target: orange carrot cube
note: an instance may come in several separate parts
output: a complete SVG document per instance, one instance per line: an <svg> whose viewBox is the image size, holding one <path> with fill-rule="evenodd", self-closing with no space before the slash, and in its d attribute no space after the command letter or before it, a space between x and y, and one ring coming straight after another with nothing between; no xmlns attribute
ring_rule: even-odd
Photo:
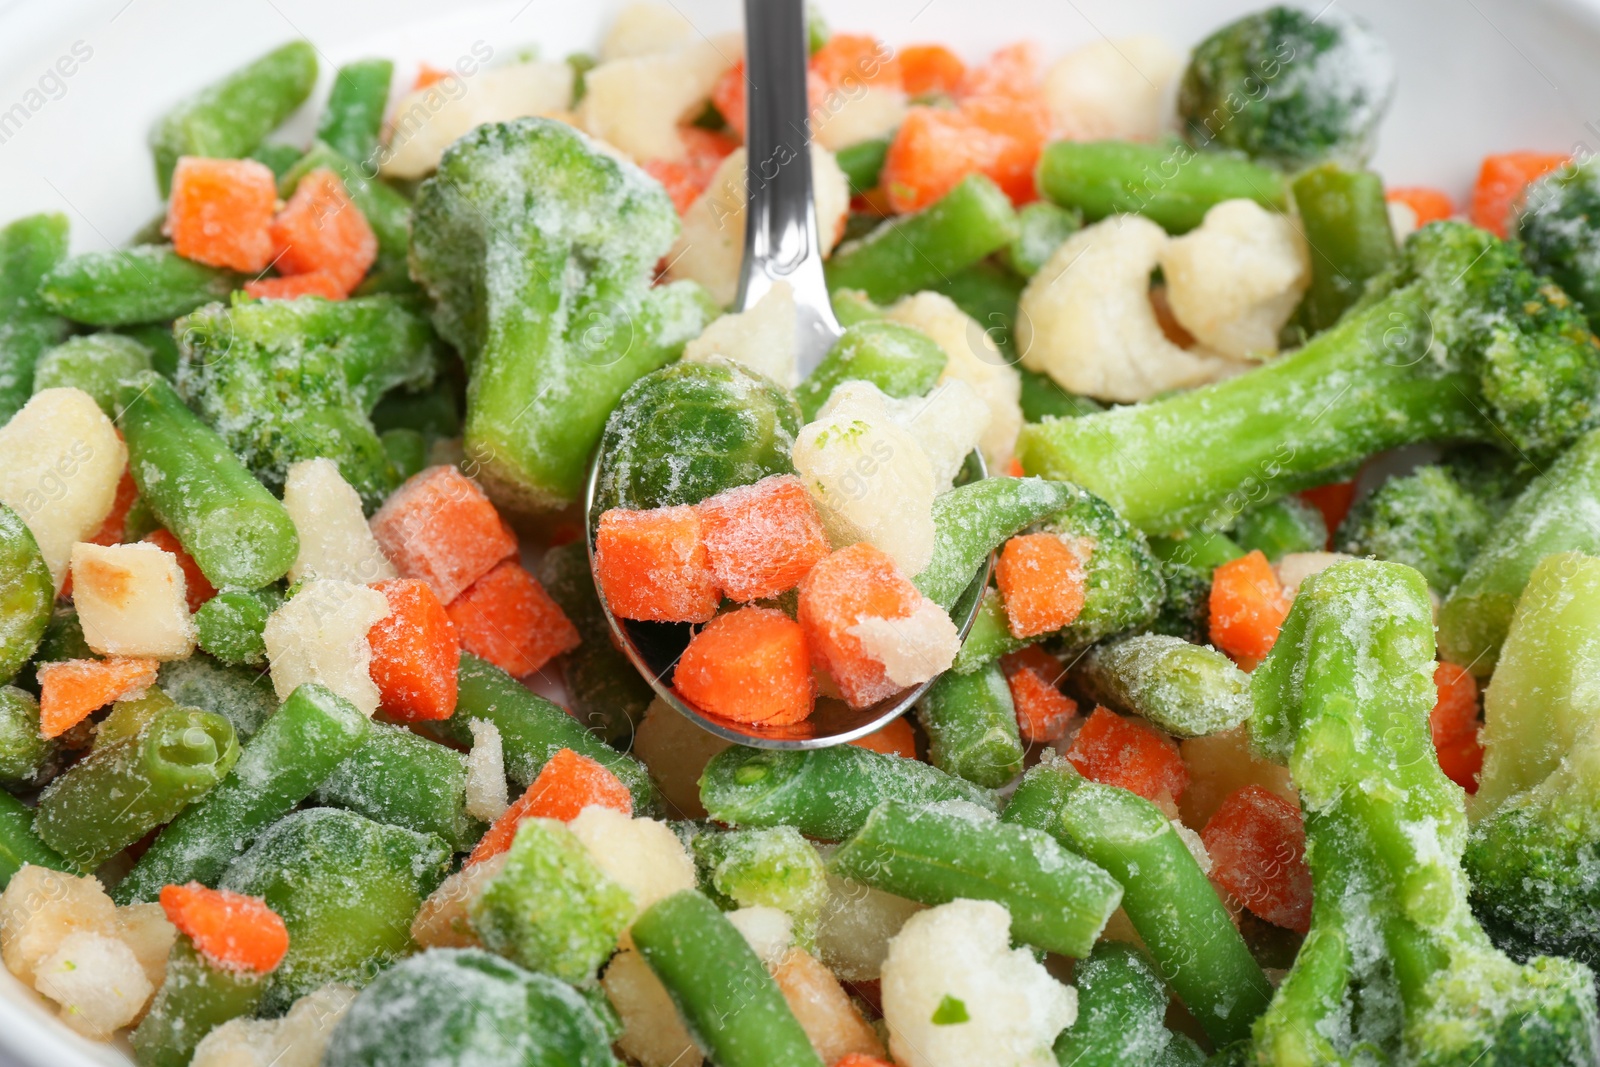
<svg viewBox="0 0 1600 1067"><path fill-rule="evenodd" d="M1470 218L1472 223L1502 238L1506 238L1513 219L1513 213L1528 185L1544 175L1565 165L1569 160L1567 155L1522 151L1487 156L1483 161L1472 195Z"/></svg>
<svg viewBox="0 0 1600 1067"><path fill-rule="evenodd" d="M1388 202L1406 204L1412 211L1419 227L1435 221L1445 220L1455 214L1454 204L1446 193L1436 188L1421 186L1393 187L1386 190L1385 197Z"/></svg>
<svg viewBox="0 0 1600 1067"><path fill-rule="evenodd" d="M678 213L681 217L709 185L723 159L737 147L736 143L724 135L689 126L679 128L679 135L685 146L686 158L682 160L647 160L641 166L666 188Z"/></svg>
<svg viewBox="0 0 1600 1067"><path fill-rule="evenodd" d="M1440 661L1434 675L1437 692L1436 703L1430 715L1430 729L1440 767L1448 777L1470 794L1477 791L1477 776L1482 766L1484 750L1479 738L1477 682L1472 674L1456 664Z"/></svg>
<svg viewBox="0 0 1600 1067"><path fill-rule="evenodd" d="M850 1053L835 1063L832 1067L893 1067L888 1062L877 1057L862 1053ZM855 985L859 983L851 983Z"/></svg>
<svg viewBox="0 0 1600 1067"><path fill-rule="evenodd" d="M247 295L259 300L291 300L306 296L316 296L331 300L345 300L348 294L331 272L317 271L293 276L265 278L248 282L243 286Z"/></svg>
<svg viewBox="0 0 1600 1067"><path fill-rule="evenodd" d="M150 658L112 657L98 660L79 659L38 665L37 675L40 691L41 734L48 738L59 736L100 708L117 701L136 697L156 683L159 662Z"/></svg>
<svg viewBox="0 0 1600 1067"><path fill-rule="evenodd" d="M617 617L636 620L706 622L715 617L720 598L697 510L687 505L640 511L612 509L602 515L596 541L595 574L598 588Z"/></svg>
<svg viewBox="0 0 1600 1067"><path fill-rule="evenodd" d="M217 590L201 571L197 563L183 547L176 537L164 528L157 528L144 537L143 541L154 544L175 557L184 576L187 605L191 613L197 611L207 601L216 595Z"/></svg>
<svg viewBox="0 0 1600 1067"><path fill-rule="evenodd" d="M1032 665L1005 670L1014 704L1019 728L1022 738L1030 743L1045 743L1054 742L1064 736L1078 710L1076 702L1058 689L1051 679L1061 674L1059 664L1048 675Z"/></svg>
<svg viewBox="0 0 1600 1067"><path fill-rule="evenodd" d="M1177 745L1173 740L1143 721L1121 716L1103 707L1096 707L1079 730L1065 756L1084 777L1105 784L1121 787L1158 803L1165 797L1175 801L1187 787L1189 778Z"/></svg>
<svg viewBox="0 0 1600 1067"><path fill-rule="evenodd" d="M795 475L774 475L753 484L724 491L698 505L705 544L716 581L727 597L742 602L772 597L795 587L811 568L829 554L829 544L820 519L803 484Z"/></svg>
<svg viewBox="0 0 1600 1067"><path fill-rule="evenodd" d="M903 716L893 720L871 733L853 740L848 743L873 751L900 756L909 759L917 759L914 734L908 718Z"/></svg>
<svg viewBox="0 0 1600 1067"><path fill-rule="evenodd" d="M1305 836L1301 813L1293 803L1255 784L1244 786L1224 800L1200 834L1212 861L1211 879L1262 920L1305 934L1309 930L1312 900L1312 879L1305 860Z"/></svg>
<svg viewBox="0 0 1600 1067"><path fill-rule="evenodd" d="M274 971L288 950L289 937L284 920L260 898L231 891L208 888L196 881L181 885L167 885L160 891L160 904L168 919L180 932L189 937L197 951L219 966L262 974Z"/></svg>
<svg viewBox="0 0 1600 1067"><path fill-rule="evenodd" d="M509 850L521 820L534 817L571 821L586 807L598 805L632 815L632 797L625 785L608 769L593 759L564 748L557 751L545 765L523 795L500 816L479 841L467 860L468 865Z"/></svg>
<svg viewBox="0 0 1600 1067"><path fill-rule="evenodd" d="M810 57L809 69L830 88L847 90L865 85L899 89L904 83L899 60L894 51L874 37L860 34L834 33L823 46Z"/></svg>
<svg viewBox="0 0 1600 1067"><path fill-rule="evenodd" d="M951 50L940 44L906 46L899 51L899 60L904 91L914 96L938 93L949 94L955 92L966 77L966 64Z"/></svg>
<svg viewBox="0 0 1600 1067"><path fill-rule="evenodd" d="M452 716L457 700L457 675L461 646L455 626L430 586L421 580L404 578L377 582L372 587L385 596L390 614L370 628L367 637L371 652L369 675L379 691L381 706L391 717L406 721L439 720Z"/></svg>
<svg viewBox="0 0 1600 1067"><path fill-rule="evenodd" d="M372 518L370 524L379 545L403 577L417 578L430 584L441 603L447 604L501 561L517 554L517 538L478 485L453 466L434 466L415 474L396 490Z"/></svg>
<svg viewBox="0 0 1600 1067"><path fill-rule="evenodd" d="M746 607L714 619L692 639L676 665L673 681L675 689L688 701L713 716L737 722L786 726L803 721L812 711L815 694L805 633L799 624L777 609Z"/></svg>
<svg viewBox="0 0 1600 1067"><path fill-rule="evenodd" d="M578 631L534 576L513 559L499 564L448 605L447 611L459 634L462 647L518 678L532 673L556 656L576 648L580 642Z"/></svg>
<svg viewBox="0 0 1600 1067"><path fill-rule="evenodd" d="M800 584L798 620L805 632L814 665L827 671L848 703L856 707L866 707L899 691L901 687L889 678L884 664L868 652L860 636L850 631L867 618L896 619L909 617L921 602L921 593L897 568L891 557L866 542L836 551L815 565Z"/></svg>
<svg viewBox="0 0 1600 1067"><path fill-rule="evenodd" d="M1214 571L1209 600L1210 631L1212 642L1217 648L1236 658L1260 661L1270 652L1289 610L1289 602L1276 575L1262 552L1256 549L1246 555L1218 566Z"/></svg>
<svg viewBox="0 0 1600 1067"><path fill-rule="evenodd" d="M270 226L277 201L276 180L270 168L256 161L181 157L173 173L166 226L177 255L202 263L252 274L267 269L274 255Z"/></svg>
<svg viewBox="0 0 1600 1067"><path fill-rule="evenodd" d="M376 236L359 208L351 201L340 178L331 169L319 168L302 177L292 197L271 222L270 232L274 246L276 270L285 276L324 273L345 296L359 284L375 260L377 251Z"/></svg>
<svg viewBox="0 0 1600 1067"><path fill-rule="evenodd" d="M1085 594L1084 562L1077 551L1052 533L1037 533L1012 537L1003 548L996 567L996 579L1006 611L1008 627L1013 636L1020 639L1053 632L1073 622L1083 608Z"/></svg>
<svg viewBox="0 0 1600 1067"><path fill-rule="evenodd" d="M1031 99L1041 94L1040 50L1038 45L1024 40L998 49L983 63L968 69L958 89L958 95L965 97L1002 96L1018 99Z"/></svg>

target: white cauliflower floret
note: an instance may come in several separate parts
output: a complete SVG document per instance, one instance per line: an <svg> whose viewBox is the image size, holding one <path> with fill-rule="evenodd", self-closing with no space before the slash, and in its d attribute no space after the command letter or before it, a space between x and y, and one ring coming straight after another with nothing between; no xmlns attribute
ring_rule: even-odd
<svg viewBox="0 0 1600 1067"><path fill-rule="evenodd" d="M1162 132L1173 86L1184 65L1184 55L1159 38L1148 36L1098 40L1059 59L1045 74L1042 87L1058 132L1071 140L1112 139L1153 140Z"/></svg>
<svg viewBox="0 0 1600 1067"><path fill-rule="evenodd" d="M694 35L693 26L683 14L670 4L651 2L630 3L620 10L607 31L599 52L599 58L603 62L673 50L691 41Z"/></svg>
<svg viewBox="0 0 1600 1067"><path fill-rule="evenodd" d="M363 512L359 494L343 478L333 460L319 458L297 462L289 467L283 491L283 504L294 522L299 541L299 552L287 575L291 583L314 577L367 584L397 577L399 573L383 554Z"/></svg>
<svg viewBox="0 0 1600 1067"><path fill-rule="evenodd" d="M837 414L857 413L869 418L888 417L909 432L916 440L929 460L937 492L948 491L968 455L979 443L990 419L989 409L971 386L957 378L937 385L927 396L898 399L886 396L875 384L862 380L847 380L834 389L818 413L819 418Z"/></svg>
<svg viewBox="0 0 1600 1067"><path fill-rule="evenodd" d="M167 960L177 935L177 929L167 918L159 903L149 902L121 906L116 909L117 925L117 936L129 946L145 971L153 988L159 988L165 977Z"/></svg>
<svg viewBox="0 0 1600 1067"><path fill-rule="evenodd" d="M473 743L467 758L467 776L465 790L465 807L468 814L485 822L492 822L500 817L509 805L504 759L502 736L496 725L488 719L472 718L467 724L473 738Z"/></svg>
<svg viewBox="0 0 1600 1067"><path fill-rule="evenodd" d="M746 155L742 147L724 158L705 190L684 214L679 238L667 256L666 276L670 280L692 279L704 286L719 305L729 306L737 293L744 243L746 208ZM811 145L814 210L826 254L839 239L850 202L849 184L833 155L818 144Z"/></svg>
<svg viewBox="0 0 1600 1067"><path fill-rule="evenodd" d="M1010 948L1010 915L998 903L962 899L912 916L891 943L882 971L882 1000L894 1061L904 1067L1056 1067L1051 1045L1060 1031L1076 1021L1076 991L1056 981L1026 948Z"/></svg>
<svg viewBox="0 0 1600 1067"><path fill-rule="evenodd" d="M37 991L60 1004L60 1017L70 1028L89 1039L107 1041L116 1030L130 1024L143 1009L155 989L131 947L117 937L80 930L65 937L52 954L39 962L34 976Z"/></svg>
<svg viewBox="0 0 1600 1067"><path fill-rule="evenodd" d="M11 879L0 896L0 956L11 973L24 982L33 983L40 962L55 953L65 938L76 933L86 932L113 936L119 931L117 908L94 876L79 877L31 864L23 866Z"/></svg>
<svg viewBox="0 0 1600 1067"><path fill-rule="evenodd" d="M1286 596L1293 598L1304 581L1337 563L1350 560L1356 557L1341 552L1311 551L1284 554L1273 567Z"/></svg>
<svg viewBox="0 0 1600 1067"><path fill-rule="evenodd" d="M888 137L903 121L907 108L906 94L898 88L851 81L827 94L811 114L811 123L816 141L833 153L868 140Z"/></svg>
<svg viewBox="0 0 1600 1067"><path fill-rule="evenodd" d="M370 718L377 708L381 697L369 674L371 651L367 632L390 613L385 595L371 588L342 581L317 579L304 583L300 590L268 618L263 635L275 692L281 702L304 682L318 682L346 699Z"/></svg>
<svg viewBox="0 0 1600 1067"><path fill-rule="evenodd" d="M797 314L792 285L785 281L778 281L747 311L723 315L710 323L700 336L686 346L682 359L686 361L704 361L719 357L738 363L782 385L792 388L798 384L797 355Z"/></svg>
<svg viewBox="0 0 1600 1067"><path fill-rule="evenodd" d="M1014 454L1016 439L1023 422L1020 404L1021 378L981 325L959 309L946 295L922 291L898 302L889 310L886 318L922 331L946 353L947 362L939 382L958 380L970 385L989 408L989 424L980 434L979 445L992 474L1003 471Z"/></svg>
<svg viewBox="0 0 1600 1067"><path fill-rule="evenodd" d="M185 595L185 576L175 556L150 543L107 545L78 542L72 550L73 597L88 645L100 655L143 657L167 660L187 658L193 651L196 638Z"/></svg>
<svg viewBox="0 0 1600 1067"><path fill-rule="evenodd" d="M1164 336L1150 301L1150 277L1170 239L1155 222L1137 215L1112 216L1071 236L1029 282L1021 297L1015 337L1025 367L1048 375L1069 392L1122 403L1140 402L1168 390L1193 387L1236 373L1246 365L1203 350L1184 350Z"/></svg>
<svg viewBox="0 0 1600 1067"><path fill-rule="evenodd" d="M403 179L420 179L436 169L447 146L481 124L534 116L556 117L566 114L572 105L573 70L566 62L549 61L512 64L485 69L468 78L451 73L444 79L401 98L392 113L388 145L381 158L380 169L382 176Z"/></svg>
<svg viewBox="0 0 1600 1067"><path fill-rule="evenodd" d="M775 967L794 943L793 920L789 914L777 908L759 905L740 908L724 913L756 954L769 969Z"/></svg>
<svg viewBox="0 0 1600 1067"><path fill-rule="evenodd" d="M1246 198L1219 203L1207 211L1201 226L1168 242L1158 258L1166 284L1166 298L1175 318L1203 347L1231 359L1265 359L1277 355L1279 332L1297 307L1310 281L1310 260L1304 237L1286 216L1266 209Z"/></svg>
<svg viewBox="0 0 1600 1067"><path fill-rule="evenodd" d="M591 804L566 825L582 843L604 875L627 891L634 900L636 914L675 892L694 888L696 883L695 865L679 838L666 824L650 818L633 818L611 808Z"/></svg>
<svg viewBox="0 0 1600 1067"><path fill-rule="evenodd" d="M596 66L585 76L586 94L578 109L586 131L638 161L683 159L685 151L677 126L702 106L721 77L743 54L738 34L724 34L711 39L695 39L675 49L613 59Z"/></svg>

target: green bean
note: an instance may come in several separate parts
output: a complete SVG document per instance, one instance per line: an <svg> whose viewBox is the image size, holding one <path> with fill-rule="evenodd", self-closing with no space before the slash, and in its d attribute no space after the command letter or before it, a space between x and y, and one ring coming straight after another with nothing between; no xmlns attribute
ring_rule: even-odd
<svg viewBox="0 0 1600 1067"><path fill-rule="evenodd" d="M62 261L42 279L39 290L42 303L67 319L96 326L111 327L166 322L214 301L225 299L245 282L244 277L232 271L208 266L180 257L167 245L142 245L134 248L83 253Z"/></svg>
<svg viewBox="0 0 1600 1067"><path fill-rule="evenodd" d="M428 443L424 435L415 430L402 428L383 431L379 435L384 451L395 470L397 476L402 482L428 466Z"/></svg>
<svg viewBox="0 0 1600 1067"><path fill-rule="evenodd" d="M1098 865L1062 847L1053 837L1039 829L997 821L987 813L948 806L925 806L887 800L875 808L858 834L843 843L829 860L828 873L922 903L941 904L957 899L991 900L1006 906L1012 916L1012 935L1020 942L1073 957L1086 957L1124 894L1115 879Z"/></svg>
<svg viewBox="0 0 1600 1067"><path fill-rule="evenodd" d="M305 155L283 176L279 187L281 196L289 197L305 175L316 169L329 168L340 178L350 199L361 212L373 230L378 243L380 266L404 265L408 248L411 204L401 193L378 179L372 166L364 160L357 161L320 142L315 142Z"/></svg>
<svg viewBox="0 0 1600 1067"><path fill-rule="evenodd" d="M35 366L34 392L63 387L78 388L91 396L109 417L114 417L116 396L122 382L140 372L152 369L152 353L135 339L113 333L98 333L74 337L44 353Z"/></svg>
<svg viewBox="0 0 1600 1067"><path fill-rule="evenodd" d="M945 609L950 609L965 591L989 554L1018 532L1073 503L1079 497L1076 488L1067 483L1035 478L1013 478L993 477L959 486L936 497L933 508L936 538L933 560L912 581L925 595Z"/></svg>
<svg viewBox="0 0 1600 1067"><path fill-rule="evenodd" d="M28 661L40 644L50 622L55 594L55 586L36 540L25 522L10 507L0 504L0 685L10 682Z"/></svg>
<svg viewBox="0 0 1600 1067"><path fill-rule="evenodd" d="M324 777L314 793L319 803L355 811L373 820L437 836L458 852L469 850L486 829L483 824L465 812L466 757L451 748L419 736L402 727L375 724L361 745Z"/></svg>
<svg viewBox="0 0 1600 1067"><path fill-rule="evenodd" d="M365 160L371 157L378 146L393 73L393 63L386 59L368 59L345 64L336 71L329 97L318 124L317 138L351 160Z"/></svg>
<svg viewBox="0 0 1600 1067"><path fill-rule="evenodd" d="M1170 1032L1164 1022L1170 999L1164 983L1142 951L1128 944L1108 940L1095 946L1089 957L1074 967L1074 981L1078 996L1078 1020L1060 1035L1053 1048L1058 1062L1069 1067L1121 1067L1140 1063L1149 1067L1176 1067L1186 1063L1204 1064L1205 1058L1187 1037Z"/></svg>
<svg viewBox="0 0 1600 1067"><path fill-rule="evenodd" d="M988 788L1000 788L1021 772L1026 751L1019 734L1015 708L1006 678L996 661L986 666L967 674L948 672L938 678L917 705L918 720L929 737L929 757L933 765L946 772Z"/></svg>
<svg viewBox="0 0 1600 1067"><path fill-rule="evenodd" d="M283 596L271 587L253 591L224 590L205 602L193 616L198 635L198 646L224 664L258 666L266 662L266 648L263 634L268 617L282 604Z"/></svg>
<svg viewBox="0 0 1600 1067"><path fill-rule="evenodd" d="M950 669L957 674L968 674L977 671L1003 656L1037 642L1040 638L1019 639L1012 636L1002 598L996 589L986 591L972 625Z"/></svg>
<svg viewBox="0 0 1600 1067"><path fill-rule="evenodd" d="M294 145L280 142L264 142L250 152L249 158L266 165L273 173L275 179L280 181L287 172L303 155L303 151ZM160 243L159 240L132 243Z"/></svg>
<svg viewBox="0 0 1600 1067"><path fill-rule="evenodd" d="M1231 540L1244 552L1259 550L1270 560L1276 560L1289 553L1323 551L1327 546L1329 532L1322 512L1297 496L1291 495L1250 507L1239 515L1230 533Z"/></svg>
<svg viewBox="0 0 1600 1067"><path fill-rule="evenodd" d="M1382 179L1374 172L1346 170L1331 162L1307 170L1292 181L1292 192L1311 257L1311 282L1300 309L1302 325L1312 334L1332 326L1360 296L1368 280L1394 262L1399 254L1388 215Z"/></svg>
<svg viewBox="0 0 1600 1067"><path fill-rule="evenodd" d="M1021 405L1025 422L1040 422L1047 418L1073 418L1104 410L1104 406L1091 398L1069 393L1047 376L1027 369L1018 367L1022 382Z"/></svg>
<svg viewBox="0 0 1600 1067"><path fill-rule="evenodd" d="M1151 144L1111 140L1090 142L1060 141L1045 148L1037 173L1040 193L1062 207L1080 210L1087 221L1097 221L1114 214L1135 213L1147 216L1175 235L1198 227L1208 209L1223 201L1244 198L1281 212L1290 206L1286 180L1277 172L1242 158L1215 152L1200 153L1181 143Z"/></svg>
<svg viewBox="0 0 1600 1067"><path fill-rule="evenodd" d="M267 672L223 665L208 655L197 653L187 659L163 663L158 678L159 686L178 703L201 708L223 716L232 724L241 744L247 742L280 705Z"/></svg>
<svg viewBox="0 0 1600 1067"><path fill-rule="evenodd" d="M864 195L876 187L890 146L889 138L874 138L840 149L836 154L836 161L848 180L852 196Z"/></svg>
<svg viewBox="0 0 1600 1067"><path fill-rule="evenodd" d="M39 282L67 255L68 221L63 214L39 214L20 219L0 229L0 425L4 425L31 397L35 362L44 351L63 340L68 325L48 310L38 297Z"/></svg>
<svg viewBox="0 0 1600 1067"><path fill-rule="evenodd" d="M179 359L178 345L171 325L166 323L145 323L121 328L119 332L137 341L150 351L153 369L170 380L176 375Z"/></svg>
<svg viewBox="0 0 1600 1067"><path fill-rule="evenodd" d="M281 578L297 557L299 545L294 523L283 506L238 459L220 436L191 412L170 384L151 371L123 385L118 423L127 441L130 471L139 491L163 526L173 533L214 586L255 589Z"/></svg>
<svg viewBox="0 0 1600 1067"><path fill-rule="evenodd" d="M138 736L92 751L47 787L39 798L35 826L40 838L83 872L91 870L156 827L172 820L188 805L211 790L231 770L240 752L232 726L221 716L191 708L173 706L158 712Z"/></svg>
<svg viewBox="0 0 1600 1067"><path fill-rule="evenodd" d="M788 1006L783 994L745 939L706 896L687 889L663 899L644 911L632 926L632 939L649 967L661 981L692 1033L696 1035L710 1059L721 1067L823 1067L822 1061Z"/></svg>
<svg viewBox="0 0 1600 1067"><path fill-rule="evenodd" d="M301 684L242 749L237 763L228 778L168 825L113 891L118 904L155 899L164 885L196 881L214 887L234 859L246 849L261 832L302 803L331 772L363 743L369 732L368 720L351 704L319 684Z"/></svg>
<svg viewBox="0 0 1600 1067"><path fill-rule="evenodd" d="M863 292L853 289L835 288L830 295L830 301L836 316L842 327L847 328L864 322L881 320L886 317L885 309L877 305Z"/></svg>
<svg viewBox="0 0 1600 1067"><path fill-rule="evenodd" d="M152 687L138 697L115 702L110 713L96 725L91 751L112 747L120 743L136 740L160 712L179 705L160 687Z"/></svg>
<svg viewBox="0 0 1600 1067"><path fill-rule="evenodd" d="M1004 821L1043 830L1111 873L1123 887L1122 905L1165 979L1218 1047L1250 1036L1251 1023L1266 1007L1273 992L1202 869L1165 815L1154 804L1126 790L1085 780L1066 763L1039 766L1030 771L1006 808Z"/></svg>
<svg viewBox="0 0 1600 1067"><path fill-rule="evenodd" d="M166 977L146 1015L130 1037L138 1067L187 1067L199 1043L211 1030L232 1019L255 1014L266 987L264 976L253 971L216 964L201 954L187 936L180 934L166 962Z"/></svg>
<svg viewBox="0 0 1600 1067"><path fill-rule="evenodd" d="M790 825L811 838L838 841L858 831L878 802L891 799L919 805L959 799L995 811L998 802L991 792L916 760L872 751L850 744L804 751L758 750L734 745L709 761L700 780L701 801L712 819L729 825L763 827Z"/></svg>
<svg viewBox="0 0 1600 1067"><path fill-rule="evenodd" d="M0 890L4 887L23 865L30 864L66 871L71 869L71 864L40 840L34 828L35 812L9 793L0 790Z"/></svg>
<svg viewBox="0 0 1600 1067"><path fill-rule="evenodd" d="M1204 736L1230 729L1248 718L1252 709L1249 678L1225 655L1208 646L1194 645L1180 638L1155 633L1124 637L1095 647L1079 662L1076 680L1088 696L1100 703L1139 715L1179 738Z"/></svg>
<svg viewBox="0 0 1600 1067"><path fill-rule="evenodd" d="M920 212L886 221L864 238L841 245L826 265L829 289L859 289L876 302L885 303L917 291L933 288L938 281L980 260L1004 246L1016 235L1016 215L1007 196L991 181L982 175L968 176L941 199Z"/></svg>
<svg viewBox="0 0 1600 1067"><path fill-rule="evenodd" d="M1048 201L1036 201L1021 208L1018 213L1018 234L999 255L1000 260L1017 275L1025 278L1033 276L1065 241L1083 227L1081 212L1059 206Z"/></svg>
<svg viewBox="0 0 1600 1067"><path fill-rule="evenodd" d="M795 394L806 421L813 421L836 387L848 380L864 380L874 383L885 395L896 398L924 396L938 381L946 366L947 354L922 331L889 321L867 321L847 328L822 361L800 385Z"/></svg>
<svg viewBox="0 0 1600 1067"><path fill-rule="evenodd" d="M41 736L39 704L33 695L15 686L0 686L0 787L22 790L40 785L54 768L60 747L55 740Z"/></svg>
<svg viewBox="0 0 1600 1067"><path fill-rule="evenodd" d="M305 40L296 40L277 48L186 99L162 117L151 132L150 140L161 196L168 195L173 171L181 155L236 159L245 156L305 101L316 82L317 64L314 48Z"/></svg>

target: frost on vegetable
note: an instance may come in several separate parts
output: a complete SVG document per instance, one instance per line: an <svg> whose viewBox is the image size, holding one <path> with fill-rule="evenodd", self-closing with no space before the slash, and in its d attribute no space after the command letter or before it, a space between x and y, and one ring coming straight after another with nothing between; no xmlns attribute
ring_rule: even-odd
<svg viewBox="0 0 1600 1067"><path fill-rule="evenodd" d="M819 420L838 415L857 413L870 420L886 417L909 433L929 460L936 494L949 490L971 452L980 444L991 421L991 412L974 388L960 379L948 379L924 395L898 399L886 395L873 383L866 381L847 381L835 388L818 413Z"/></svg>
<svg viewBox="0 0 1600 1067"><path fill-rule="evenodd" d="M95 1040L107 1041L116 1030L129 1024L138 1016L154 990L132 949L120 939L100 933L76 932L64 938L53 953L37 963L34 979L36 990L60 1005L61 1019L78 1033Z"/></svg>
<svg viewBox="0 0 1600 1067"><path fill-rule="evenodd" d="M305 681L321 683L371 717L380 702L379 690L370 677L371 649L366 635L373 625L389 614L388 602L381 592L345 581L317 579L303 583L294 596L269 617L264 634L274 689L282 701Z"/></svg>
<svg viewBox="0 0 1600 1067"><path fill-rule="evenodd" d="M535 116L564 117L572 105L573 69L563 61L536 61L508 64L481 69L469 77L450 71L443 79L400 98L394 106L389 123L388 143L377 155L382 176L404 180L424 178L438 166L446 149L456 140L482 124Z"/></svg>
<svg viewBox="0 0 1600 1067"><path fill-rule="evenodd" d="M827 897L824 865L815 848L792 826L699 834L692 843L697 864L702 870L706 891L725 908L766 906L779 909L792 918L795 938L804 948L813 945L818 920Z"/></svg>
<svg viewBox="0 0 1600 1067"><path fill-rule="evenodd" d="M479 937L471 926L470 913L481 893L503 869L506 862L506 853L500 853L464 866L444 880L424 901L412 921L410 931L412 939L422 948L455 948L482 947Z"/></svg>
<svg viewBox="0 0 1600 1067"><path fill-rule="evenodd" d="M1074 1022L1077 1012L1076 992L1055 980L1025 948L1010 948L1010 920L1004 906L986 901L957 900L912 916L892 941L882 971L883 1008L895 1062L910 1067L969 1067L977 1062L1002 1067L1052 1067L1056 1062L1050 1048L1059 1032Z"/></svg>
<svg viewBox="0 0 1600 1067"><path fill-rule="evenodd" d="M337 465L329 459L319 458L297 462L287 470L282 500L295 525L299 540L299 553L287 576L292 584L310 578L323 578L365 585L396 577L398 572L384 555L367 524L360 496L340 474Z"/></svg>
<svg viewBox="0 0 1600 1067"><path fill-rule="evenodd" d="M1045 73L1041 89L1051 108L1057 132L1073 140L1115 139L1141 141L1155 141L1166 127L1169 90L1183 68L1183 55L1158 36L1140 36L1095 41L1060 58Z"/></svg>
<svg viewBox="0 0 1600 1067"><path fill-rule="evenodd" d="M356 998L356 990L344 985L329 984L297 999L283 1017L275 1019L233 1019L209 1032L195 1049L191 1067L322 1067L325 1051L335 1029Z"/></svg>
<svg viewBox="0 0 1600 1067"><path fill-rule="evenodd" d="M612 808L590 804L566 825L569 831L579 839L602 874L621 887L633 898L635 915L657 901L678 891L695 888L695 866L682 842L667 824L648 818L634 818Z"/></svg>
<svg viewBox="0 0 1600 1067"><path fill-rule="evenodd" d="M117 927L116 907L94 876L79 877L30 864L13 876L0 896L0 955L9 971L22 982L33 983L39 963L54 954L65 938L75 933L111 934Z"/></svg>
<svg viewBox="0 0 1600 1067"><path fill-rule="evenodd" d="M785 281L777 281L749 310L726 314L712 321L700 335L685 346L683 357L685 361L703 361L718 357L733 361L781 385L791 388L798 384L796 353L799 328L792 285Z"/></svg>
<svg viewBox="0 0 1600 1067"><path fill-rule="evenodd" d="M100 655L183 660L193 651L196 636L185 599L185 576L174 555L151 544L99 545L79 541L72 549L73 597L88 645Z"/></svg>
<svg viewBox="0 0 1600 1067"><path fill-rule="evenodd" d="M497 727L488 720L474 718L468 722L473 742L467 758L467 775L465 787L465 807L468 814L477 819L491 823L500 817L509 805L502 737Z"/></svg>
<svg viewBox="0 0 1600 1067"><path fill-rule="evenodd" d="M724 914L757 956L771 970L794 945L794 923L789 914L777 908L763 905L734 908Z"/></svg>
<svg viewBox="0 0 1600 1067"><path fill-rule="evenodd" d="M1355 504L1334 537L1338 551L1354 556L1370 556L1411 566L1423 573L1431 589L1442 595L1454 588L1489 535L1493 519L1487 507L1463 487L1446 468L1429 465L1403 477L1391 479Z"/></svg>

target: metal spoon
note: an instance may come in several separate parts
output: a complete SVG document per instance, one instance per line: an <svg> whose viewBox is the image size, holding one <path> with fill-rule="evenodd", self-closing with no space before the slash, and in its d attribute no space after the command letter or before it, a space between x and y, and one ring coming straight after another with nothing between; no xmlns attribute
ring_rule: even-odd
<svg viewBox="0 0 1600 1067"><path fill-rule="evenodd" d="M803 0L745 0L747 108L747 209L744 254L735 311L747 311L780 280L793 288L797 311L797 366L802 377L813 371L842 333L829 301L812 192L806 76L808 52ZM870 733L905 713L927 690L930 681L858 710L835 697L820 696L811 717L799 724L777 727L734 722L713 716L680 697L670 685L673 668L696 629L691 624L641 622L616 618L601 592L600 601L617 644L662 700L709 732L731 742L769 749L812 749L847 742ZM963 639L971 627L991 572L986 562L951 613ZM590 565L593 570L597 515L594 506L604 455L597 455L590 469L585 504ZM980 456L974 452L978 478L987 475Z"/></svg>

